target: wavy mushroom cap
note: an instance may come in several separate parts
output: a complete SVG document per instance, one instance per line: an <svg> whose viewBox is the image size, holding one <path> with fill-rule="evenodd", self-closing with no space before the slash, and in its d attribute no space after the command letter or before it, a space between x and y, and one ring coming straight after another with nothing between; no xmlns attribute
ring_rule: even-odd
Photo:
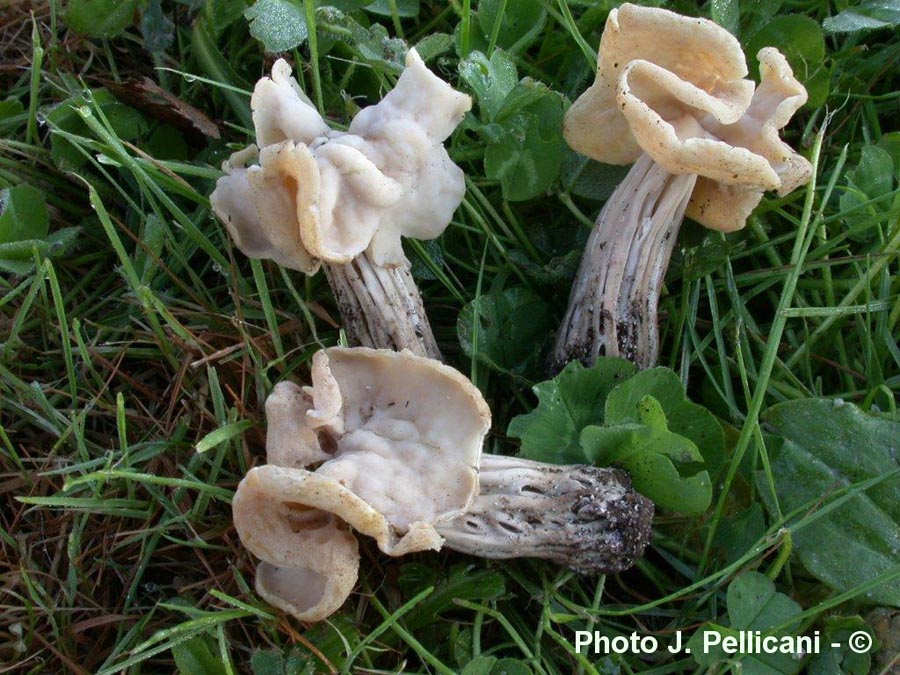
<svg viewBox="0 0 900 675"><path fill-rule="evenodd" d="M326 136L331 130L291 74L292 69L285 59L278 59L272 68L271 77L263 77L256 84L251 100L252 117L255 129L257 144L261 147L289 140L310 145L319 137Z"/></svg>
<svg viewBox="0 0 900 675"><path fill-rule="evenodd" d="M235 171L235 156L225 165L226 175L217 184L213 197L217 214L227 225L239 248L250 257L294 259L298 250L305 250L311 258L344 265L370 247L374 261L381 265L401 265L405 260L400 237L437 238L448 225L465 192L464 172L453 163L442 144L472 105L470 97L456 91L427 69L413 48L407 55L406 66L394 89L380 102L357 113L347 133L330 130L291 76L288 64L280 59L273 68L272 76L257 83L251 102L261 162L268 146L282 148L277 175L270 173L270 187L282 179L277 192L252 191L244 184L245 174ZM278 243L262 218L247 217L255 210L243 204L251 196L257 212L264 212L275 194L294 198L294 212L278 230ZM309 265L305 267L292 266L311 274Z"/></svg>
<svg viewBox="0 0 900 675"><path fill-rule="evenodd" d="M261 560L257 566L256 591L269 603L305 621L319 621L336 611L348 597L356 582L359 563L358 543L345 522L317 505L332 506L333 499L328 498L339 492L329 483L323 490L321 477L307 471L286 469L271 465L251 469L239 485L232 504L235 527L244 546ZM343 501L365 514L350 494Z"/></svg>
<svg viewBox="0 0 900 675"><path fill-rule="evenodd" d="M477 488L477 470L483 439L490 425L490 412L480 392L459 372L432 359L416 356L412 352L338 347L320 351L313 357L312 386L301 389L291 383L279 383L267 401L268 430L267 453L269 462L298 468L324 457L328 458L317 470L318 474L331 477L378 510L399 534L415 522L432 522L468 506Z"/></svg>
<svg viewBox="0 0 900 675"><path fill-rule="evenodd" d="M565 120L565 138L572 148L601 162L620 164L633 162L643 152L672 174L695 174L700 177L686 214L713 229L728 231L742 228L747 216L761 199L763 190L777 190L783 195L809 180L811 165L778 138L778 132L807 100L805 88L796 80L785 58L774 48L763 49L759 54L762 81L758 89L747 77L747 65L738 40L710 20L684 17L669 11L626 4L610 13L601 42L595 83L570 107Z"/></svg>
<svg viewBox="0 0 900 675"><path fill-rule="evenodd" d="M479 391L461 373L436 361L404 352L358 348L329 348L314 355L311 388L284 382L277 385L266 402L268 465L252 469L239 486L233 505L235 525L245 546L262 560L257 573L257 589L269 602L305 620L319 620L337 609L354 585L359 558L350 528L374 538L383 552L396 556L420 550L439 549L444 541L434 527L468 509L478 489L477 471L483 439L490 425L490 412ZM313 472L306 467L322 462Z"/></svg>
<svg viewBox="0 0 900 675"><path fill-rule="evenodd" d="M283 266L313 275L320 268L319 260L311 254L299 235L298 195L309 190L311 182L307 178L314 173L315 165L306 148L287 141L258 150L255 144L233 154L223 165L224 175L218 179L210 200L213 211L224 225L240 250L249 257L271 259Z"/></svg>

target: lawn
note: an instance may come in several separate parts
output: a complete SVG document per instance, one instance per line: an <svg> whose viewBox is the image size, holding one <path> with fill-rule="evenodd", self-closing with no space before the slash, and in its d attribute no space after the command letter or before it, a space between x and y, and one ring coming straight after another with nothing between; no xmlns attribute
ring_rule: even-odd
<svg viewBox="0 0 900 675"><path fill-rule="evenodd" d="M0 12L0 673L462 673L466 675L604 673L900 673L900 189L900 2L798 0L643 3L713 20L739 38L754 82L761 47L779 48L810 95L781 134L811 165L810 181L783 197L768 191L741 230L726 235L687 220L680 232L659 300L659 368L639 372L606 356L591 370L572 365L554 378L549 357L585 243L598 213L628 169L591 161L565 145L564 113L593 80L598 45L613 2L573 0L334 0L11 0ZM232 522L230 500L246 471L265 462L265 399L278 381L308 383L313 353L350 340L324 273L312 276L242 254L210 209L209 197L228 155L254 141L249 94L281 55L328 124L344 130L359 109L378 102L395 85L409 47L416 47L430 70L473 99L472 109L444 145L465 174L465 196L442 237L403 243L443 358L478 386L493 413L484 451L563 463L612 463L632 471L636 487L657 501L652 541L633 569L613 575L584 575L538 559L487 560L445 550L393 558L362 536L360 578L348 601L325 622L305 624L265 603L254 591L255 558L243 547ZM785 638L820 635L818 653L763 655L701 646L705 635L721 640L742 631ZM628 376L599 402L583 393L617 367ZM634 635L655 640L657 649L621 648ZM674 446L690 448L687 457L664 459ZM651 405L644 417L622 400ZM668 651L681 638L691 651Z"/></svg>

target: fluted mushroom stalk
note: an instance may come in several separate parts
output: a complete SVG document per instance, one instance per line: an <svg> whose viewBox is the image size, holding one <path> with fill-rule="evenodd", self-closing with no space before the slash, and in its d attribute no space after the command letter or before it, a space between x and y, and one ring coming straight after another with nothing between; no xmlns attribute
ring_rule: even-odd
<svg viewBox="0 0 900 675"><path fill-rule="evenodd" d="M630 568L642 554L649 541L654 510L651 502L633 490L628 475L621 470L580 465L555 465L512 457L483 454L479 466L479 492L466 512L450 520L437 523L436 530L444 539L448 548L477 556L496 559L530 557L546 559L583 573L614 573Z"/></svg>
<svg viewBox="0 0 900 675"><path fill-rule="evenodd" d="M441 354L427 317L421 297L407 261L397 266L378 265L365 250L347 264L325 264L324 270L338 306L344 328L351 344L375 348L407 349L419 355L440 359Z"/></svg>
<svg viewBox="0 0 900 675"><path fill-rule="evenodd" d="M657 304L668 264L684 215L711 229L728 232L742 228L767 189L784 195L809 180L811 165L779 139L778 133L807 99L805 88L795 79L785 57L772 47L760 51L761 84L757 87L747 77L747 66L739 41L712 21L680 16L669 11L626 4L610 12L601 42L595 83L570 107L565 120L565 139L576 151L608 164L636 163L601 211L579 268L552 358L556 370L575 358L590 366L601 355L627 357L643 369L656 364L658 356Z"/></svg>
<svg viewBox="0 0 900 675"><path fill-rule="evenodd" d="M401 244L402 235L430 240L442 234L465 193L464 176L442 145L471 106L471 99L432 74L415 51L410 50L397 85L377 104L360 110L345 133L331 129L300 89L285 60L274 64L271 77L258 81L251 101L257 144L234 154L223 166L224 173L211 197L211 205L239 248L250 257L269 258L284 266L312 275L323 265L336 298L345 329L353 340L365 346L404 349L435 358L440 355Z"/></svg>

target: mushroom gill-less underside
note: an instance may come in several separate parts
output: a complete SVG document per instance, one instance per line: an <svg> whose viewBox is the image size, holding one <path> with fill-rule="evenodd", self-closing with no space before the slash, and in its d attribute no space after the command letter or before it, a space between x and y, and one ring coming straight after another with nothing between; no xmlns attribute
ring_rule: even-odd
<svg viewBox="0 0 900 675"><path fill-rule="evenodd" d="M596 81L567 111L564 136L572 148L601 162L635 164L602 209L585 250L552 356L554 371L575 358L591 366L600 355L622 356L647 369L658 360L658 300L684 215L711 229L728 232L742 228L767 189L786 194L809 180L811 165L780 139L778 133L806 101L806 91L793 75L785 57L772 47L759 51L761 81L758 87L747 78L746 60L737 39L711 21L680 16L669 11L626 4L610 13L600 46Z"/></svg>

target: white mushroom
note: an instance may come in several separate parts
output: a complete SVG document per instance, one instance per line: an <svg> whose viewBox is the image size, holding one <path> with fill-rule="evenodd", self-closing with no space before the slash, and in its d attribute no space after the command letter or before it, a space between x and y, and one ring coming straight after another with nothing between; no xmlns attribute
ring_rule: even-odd
<svg viewBox="0 0 900 675"><path fill-rule="evenodd" d="M408 348L420 354L439 355L401 244L402 235L426 239L438 237L448 225L465 192L464 176L442 145L470 107L472 100L431 73L413 48L397 84L379 103L359 111L346 132L331 130L290 75L290 67L281 59L274 65L271 78L263 78L256 86L251 102L259 153L259 164L250 166L254 152L242 150L223 165L224 173L211 197L212 208L228 229L238 247L248 256L267 258L312 275L323 262L351 339L368 346L384 346L384 337L397 349Z"/></svg>
<svg viewBox="0 0 900 675"><path fill-rule="evenodd" d="M551 559L584 571L617 571L631 565L649 540L652 503L634 493L622 471L558 466L481 454L482 442L490 424L490 412L479 391L459 372L436 361L405 352L359 348L330 348L314 355L311 388L284 382L276 386L266 403L268 465L252 469L238 487L233 504L236 531L247 548L259 558L256 589L267 601L305 621L321 620L341 606L355 584L360 556L351 529L374 538L382 551L392 556L447 547L488 557L534 556Z"/></svg>
<svg viewBox="0 0 900 675"><path fill-rule="evenodd" d="M554 365L560 367L574 358L591 365L599 355L621 355L646 368L657 361L658 341L656 312L660 289L684 214L709 228L726 232L740 229L767 189L784 195L810 179L810 164L779 139L778 132L807 100L806 90L794 77L786 60L774 47L760 50L761 82L757 88L747 77L747 66L738 40L709 20L684 17L665 10L625 4L610 12L601 42L595 83L570 107L565 120L565 140L576 150L604 163L636 163L607 202L588 241L554 351Z"/></svg>
<svg viewBox="0 0 900 675"><path fill-rule="evenodd" d="M443 539L435 529L435 524L464 512L475 496L481 444L490 424L490 411L477 389L460 373L431 359L386 350L331 348L315 354L312 369L313 387L302 388L286 381L277 385L265 404L268 420L267 453L269 464L251 470L240 484L233 503L235 526L245 546L262 560L257 571L257 590L270 602L304 620L320 620L334 611L346 598L355 583L359 557L356 542L348 527L374 538L383 552L394 555L442 547ZM306 467L320 463L314 473Z"/></svg>

